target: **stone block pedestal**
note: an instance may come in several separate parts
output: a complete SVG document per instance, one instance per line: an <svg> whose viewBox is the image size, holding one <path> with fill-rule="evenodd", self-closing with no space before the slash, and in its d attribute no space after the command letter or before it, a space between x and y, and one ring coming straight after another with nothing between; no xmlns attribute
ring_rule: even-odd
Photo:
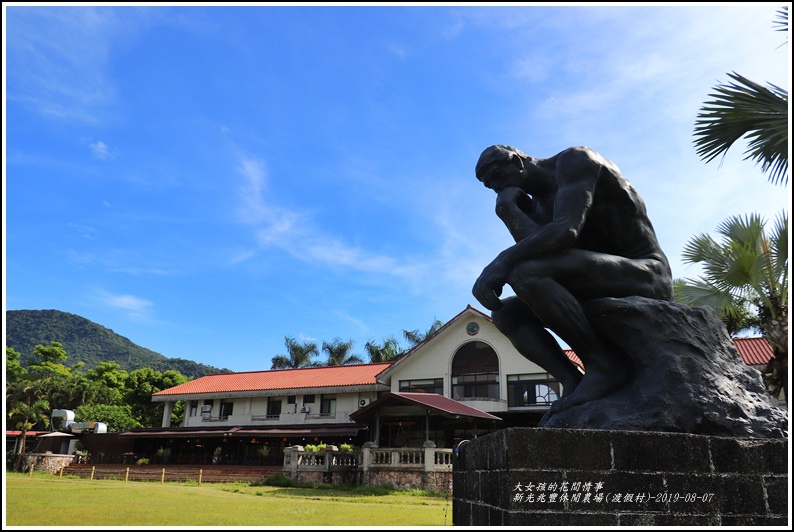
<svg viewBox="0 0 794 532"><path fill-rule="evenodd" d="M462 444L455 458L453 474L453 525L465 526L790 526L788 504L788 441L784 439L757 439L709 436L677 433L540 428L509 428Z"/></svg>

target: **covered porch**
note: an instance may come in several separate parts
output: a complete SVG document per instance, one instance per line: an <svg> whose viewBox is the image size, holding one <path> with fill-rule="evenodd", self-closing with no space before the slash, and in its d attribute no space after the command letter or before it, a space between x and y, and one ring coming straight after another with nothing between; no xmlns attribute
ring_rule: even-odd
<svg viewBox="0 0 794 532"><path fill-rule="evenodd" d="M471 407L449 398L433 393L391 392L350 415L351 420L366 426L367 441L371 441L379 448L423 448L428 440L440 448L451 448L464 439L472 439L499 429L504 424L501 418Z"/></svg>
<svg viewBox="0 0 794 532"><path fill-rule="evenodd" d="M295 445L304 445L320 443L339 445L343 443L358 443L359 433L365 426L352 423L340 424L305 425L297 426L234 426L203 428L174 428L136 429L118 434L120 439L129 441L129 448L121 460L113 460L119 463L135 464L146 458L150 464L241 465L274 465L282 463L285 449Z"/></svg>

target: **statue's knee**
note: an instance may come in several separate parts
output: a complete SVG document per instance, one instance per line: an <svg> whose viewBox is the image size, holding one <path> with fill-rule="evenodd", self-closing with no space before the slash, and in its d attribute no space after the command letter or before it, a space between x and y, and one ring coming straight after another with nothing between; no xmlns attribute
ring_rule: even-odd
<svg viewBox="0 0 794 532"><path fill-rule="evenodd" d="M499 309L492 312L491 317L492 322L498 330L505 334L515 327L510 325L514 323L514 322L507 306L504 306Z"/></svg>

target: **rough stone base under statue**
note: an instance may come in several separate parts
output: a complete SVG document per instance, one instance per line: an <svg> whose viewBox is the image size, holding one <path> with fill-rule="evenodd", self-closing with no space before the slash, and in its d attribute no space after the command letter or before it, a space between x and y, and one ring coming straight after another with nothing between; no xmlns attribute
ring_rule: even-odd
<svg viewBox="0 0 794 532"><path fill-rule="evenodd" d="M755 439L654 432L525 428L509 428L463 444L457 456L453 474L453 525L462 526L784 526L789 525L787 439Z"/></svg>
<svg viewBox="0 0 794 532"><path fill-rule="evenodd" d="M714 311L708 307L693 308L675 303L633 296L622 298L605 298L589 301L584 306L587 317L599 334L632 371L631 378L626 384L604 397L545 416L539 425L549 428L572 428L677 432L742 437L788 437L788 416L784 409L773 406L763 384L760 372L743 362L726 330Z"/></svg>

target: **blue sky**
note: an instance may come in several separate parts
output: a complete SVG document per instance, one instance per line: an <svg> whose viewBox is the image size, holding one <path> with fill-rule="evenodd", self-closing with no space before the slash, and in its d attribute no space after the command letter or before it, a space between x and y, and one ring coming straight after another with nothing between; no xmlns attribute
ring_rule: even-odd
<svg viewBox="0 0 794 532"><path fill-rule="evenodd" d="M579 6L514 4L502 6L157 6L53 7L4 4L4 305L6 309L56 309L85 317L159 353L238 371L269 369L272 356L286 354L284 336L315 342L352 339L355 353L365 358L364 344L450 319L470 304L483 311L470 289L484 266L513 241L494 213L495 196L473 177L480 151L493 143L511 144L536 157L547 157L573 145L588 145L616 163L640 191L676 277L697 276L697 268L681 263L681 250L696 233L711 233L728 216L758 211L770 220L789 205L790 188L772 185L753 162L743 160L744 141L733 147L723 162L701 162L692 143L693 122L708 94L730 71L789 90L791 58L787 35L772 29L779 4L758 2L686 6Z"/></svg>

